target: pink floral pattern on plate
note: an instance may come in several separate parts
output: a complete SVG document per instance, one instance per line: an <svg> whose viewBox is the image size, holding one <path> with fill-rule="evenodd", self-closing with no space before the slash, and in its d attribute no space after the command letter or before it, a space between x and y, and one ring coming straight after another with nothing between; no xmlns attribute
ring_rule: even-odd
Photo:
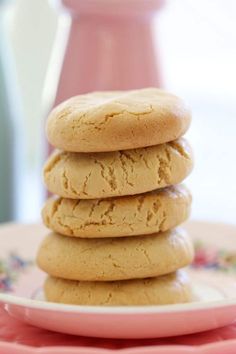
<svg viewBox="0 0 236 354"><path fill-rule="evenodd" d="M0 292L9 292L13 291L13 287L14 283L18 280L19 276L24 272L31 266L33 265L33 261L26 260L19 256L16 252L12 251L11 251L6 259L1 259L0 257Z"/></svg>
<svg viewBox="0 0 236 354"><path fill-rule="evenodd" d="M227 272L236 272L236 252L231 252L227 250L223 249L218 249L212 246L208 246L201 241L197 241L199 242L195 242L195 257L194 261L192 265L193 268L201 268Z"/></svg>

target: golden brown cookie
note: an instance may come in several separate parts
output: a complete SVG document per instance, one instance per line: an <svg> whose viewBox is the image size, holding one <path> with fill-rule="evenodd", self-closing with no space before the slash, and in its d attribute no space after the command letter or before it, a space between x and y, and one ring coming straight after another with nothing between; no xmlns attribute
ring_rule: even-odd
<svg viewBox="0 0 236 354"><path fill-rule="evenodd" d="M78 237L93 238L114 237L140 235L150 234L165 231L177 226L183 222L189 217L191 204L191 195L187 188L182 185L168 187L164 189L133 196L112 198L100 200L81 200L58 198L52 198L47 201L43 209L42 214L43 220L45 225L54 231L64 235Z"/></svg>
<svg viewBox="0 0 236 354"><path fill-rule="evenodd" d="M170 273L189 264L192 261L194 253L192 243L190 239L182 229L175 229L164 233L154 234L147 236L140 236L116 238L87 239L67 237L52 233L47 236L40 247L37 257L37 262L40 268L52 276L59 277L66 279L85 281L106 281L153 277Z"/></svg>
<svg viewBox="0 0 236 354"><path fill-rule="evenodd" d="M128 280L112 282L85 282L66 280L58 278L50 277L47 278L44 286L44 291L46 299L51 302L55 302L67 304L84 305L122 306L149 305L160 305L180 303L190 302L194 299L190 282L185 272L183 271L178 271L178 272L154 278Z"/></svg>
<svg viewBox="0 0 236 354"><path fill-rule="evenodd" d="M58 152L54 153L47 161L44 168L44 177L45 183L49 191L65 198L80 199L89 199L104 198L116 196L131 195L142 193L171 185L180 183L192 171L193 161L191 148L185 139L179 139L172 142L156 146L140 149L133 150L90 154Z"/></svg>
<svg viewBox="0 0 236 354"><path fill-rule="evenodd" d="M189 110L180 98L162 90L155 88L147 88L138 90L126 91L95 92L83 95L73 97L62 103L54 109L49 116L47 123L47 134L49 142L54 146L60 149L73 152L90 152L113 151L138 148L160 144L174 140L184 134L188 128L190 123L191 117Z"/></svg>

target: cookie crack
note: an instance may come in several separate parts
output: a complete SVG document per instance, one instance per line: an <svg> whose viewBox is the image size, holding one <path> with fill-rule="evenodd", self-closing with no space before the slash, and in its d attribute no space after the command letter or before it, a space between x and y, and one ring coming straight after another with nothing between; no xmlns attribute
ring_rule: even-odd
<svg viewBox="0 0 236 354"><path fill-rule="evenodd" d="M123 268L115 258L115 257L112 256L112 254L109 254L108 257L105 258L107 258L111 261L111 265L116 269L118 269L121 274L125 276L126 276L125 268L124 270Z"/></svg>
<svg viewBox="0 0 236 354"><path fill-rule="evenodd" d="M87 121L82 121L82 124L87 125L93 126L96 129L101 130L102 126L107 124L109 121L109 120L113 118L121 115L125 113L132 115L139 119L143 116L151 113L152 111L153 113L153 108L151 104L150 107L148 111L137 112L132 112L126 109L121 110L118 112L111 112L103 116L103 120L101 122ZM81 118L80 121L81 123Z"/></svg>
<svg viewBox="0 0 236 354"><path fill-rule="evenodd" d="M72 215L74 215L75 210L79 205L81 201L82 200L76 200L74 203L73 207L72 208Z"/></svg>
<svg viewBox="0 0 236 354"><path fill-rule="evenodd" d="M88 193L85 191L87 187L88 181L92 173L91 171L89 174L89 175L86 176L82 187L82 193L87 196L88 196Z"/></svg>
<svg viewBox="0 0 236 354"><path fill-rule="evenodd" d="M52 209L51 217L53 218L57 212L62 203L62 198L58 198L60 199L54 200L54 201Z"/></svg>
<svg viewBox="0 0 236 354"><path fill-rule="evenodd" d="M92 217L93 214L96 206L97 206L97 203L93 203L90 209L89 214L89 215L87 216Z"/></svg>
<svg viewBox="0 0 236 354"><path fill-rule="evenodd" d="M148 264L152 265L152 262L151 257L150 259L148 252L144 249L146 248L140 247L136 248L138 250L136 251L141 251L142 253L145 257L148 263Z"/></svg>
<svg viewBox="0 0 236 354"><path fill-rule="evenodd" d="M74 236L74 230L65 222L63 222L63 218L59 216L58 215L57 220L58 224L63 228L67 230L68 233L72 236Z"/></svg>
<svg viewBox="0 0 236 354"><path fill-rule="evenodd" d="M138 161L136 160L126 151L119 151L120 154L125 156L128 161L129 159L132 163L136 163Z"/></svg>
<svg viewBox="0 0 236 354"><path fill-rule="evenodd" d="M158 185L159 185L164 182L167 183L169 182L169 175L167 171L169 169L169 165L167 161L163 158L157 155L157 160L159 161L158 172L157 171L158 179Z"/></svg>
<svg viewBox="0 0 236 354"><path fill-rule="evenodd" d="M161 203L160 200L157 200L153 203L152 207L153 213L156 214L158 213L161 207Z"/></svg>
<svg viewBox="0 0 236 354"><path fill-rule="evenodd" d="M64 169L62 175L62 180L63 186L67 192L68 189L68 179L66 173L66 172Z"/></svg>
<svg viewBox="0 0 236 354"><path fill-rule="evenodd" d="M115 207L115 203L114 202L110 202L110 204L105 212L103 213L102 218L104 217L104 216L108 218L110 223L112 223L112 218L110 214L112 213Z"/></svg>
<svg viewBox="0 0 236 354"><path fill-rule="evenodd" d="M167 217L167 215L166 211L163 210L162 217L162 219L159 225L159 227L160 231L164 231L165 230L164 225L166 221Z"/></svg>
<svg viewBox="0 0 236 354"><path fill-rule="evenodd" d="M119 158L121 163L121 167L123 171L125 179L125 182L132 187L134 186L132 182L129 181L129 175L128 171L126 167L126 163L125 158L126 158L125 154L121 151L119 151ZM133 166L131 165L132 168L131 169L133 173Z"/></svg>
<svg viewBox="0 0 236 354"><path fill-rule="evenodd" d="M50 163L47 164L44 168L44 174L46 175L50 173L62 159L62 155L60 154L58 154L54 156L50 162Z"/></svg>
<svg viewBox="0 0 236 354"><path fill-rule="evenodd" d="M173 142L169 142L168 145L173 149L179 153L180 155L186 159L190 160L190 157L186 152L182 145L180 144L176 141L171 141Z"/></svg>
<svg viewBox="0 0 236 354"><path fill-rule="evenodd" d="M107 297L103 303L101 304L104 305L105 305L109 303L113 296L112 293L109 293Z"/></svg>
<svg viewBox="0 0 236 354"><path fill-rule="evenodd" d="M66 169L64 169L62 173L62 183L65 190L65 191L69 192L68 191L77 196L78 192L73 188L70 182L66 172Z"/></svg>
<svg viewBox="0 0 236 354"><path fill-rule="evenodd" d="M107 169L106 167L102 162L96 159L95 158L94 163L99 165L101 169L101 175L104 180L110 185L111 189L111 190L115 191L117 188L117 184L116 177L114 172L114 168L113 168L110 166L109 165ZM107 172L108 176L106 174Z"/></svg>
<svg viewBox="0 0 236 354"><path fill-rule="evenodd" d="M108 221L103 219L102 221L87 221L81 225L80 224L79 230L80 230L93 225L94 226L103 226L112 225L110 226L116 225L116 223Z"/></svg>
<svg viewBox="0 0 236 354"><path fill-rule="evenodd" d="M143 154L140 154L140 157L143 161L147 169L150 169L149 164L148 166L148 161L144 156Z"/></svg>
<svg viewBox="0 0 236 354"><path fill-rule="evenodd" d="M144 196L140 196L138 199L137 211L138 210L140 212L144 202L145 197Z"/></svg>
<svg viewBox="0 0 236 354"><path fill-rule="evenodd" d="M150 223L151 220L153 219L154 215L152 211L150 210L147 211L146 222L146 227L148 227Z"/></svg>

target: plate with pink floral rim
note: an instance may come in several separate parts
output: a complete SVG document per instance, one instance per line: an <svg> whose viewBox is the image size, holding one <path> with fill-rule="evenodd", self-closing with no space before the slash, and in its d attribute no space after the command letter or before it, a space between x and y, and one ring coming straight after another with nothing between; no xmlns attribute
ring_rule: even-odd
<svg viewBox="0 0 236 354"><path fill-rule="evenodd" d="M195 291L199 300L192 303L160 306L117 307L81 306L66 305L46 302L41 295L41 289L45 275L35 266L34 261L37 248L47 231L42 225L2 225L0 231L0 304L7 314L23 322L45 329L63 333L84 336L106 338L131 338L135 339L164 337L184 335L215 329L232 324L236 319L236 226L199 222L190 222L185 225L195 245L196 251L196 256L193 264L188 270Z"/></svg>

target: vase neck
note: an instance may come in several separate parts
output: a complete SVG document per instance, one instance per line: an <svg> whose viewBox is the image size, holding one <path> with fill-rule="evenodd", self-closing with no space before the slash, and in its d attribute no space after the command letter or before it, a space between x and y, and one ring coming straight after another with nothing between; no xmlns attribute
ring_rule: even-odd
<svg viewBox="0 0 236 354"><path fill-rule="evenodd" d="M88 0L84 1L76 0L63 0L64 5L71 13L72 17L77 17L83 14L91 15L103 18L111 17L120 18L120 17L129 19L147 17L152 15L163 6L166 0L118 0L114 1L108 0Z"/></svg>

